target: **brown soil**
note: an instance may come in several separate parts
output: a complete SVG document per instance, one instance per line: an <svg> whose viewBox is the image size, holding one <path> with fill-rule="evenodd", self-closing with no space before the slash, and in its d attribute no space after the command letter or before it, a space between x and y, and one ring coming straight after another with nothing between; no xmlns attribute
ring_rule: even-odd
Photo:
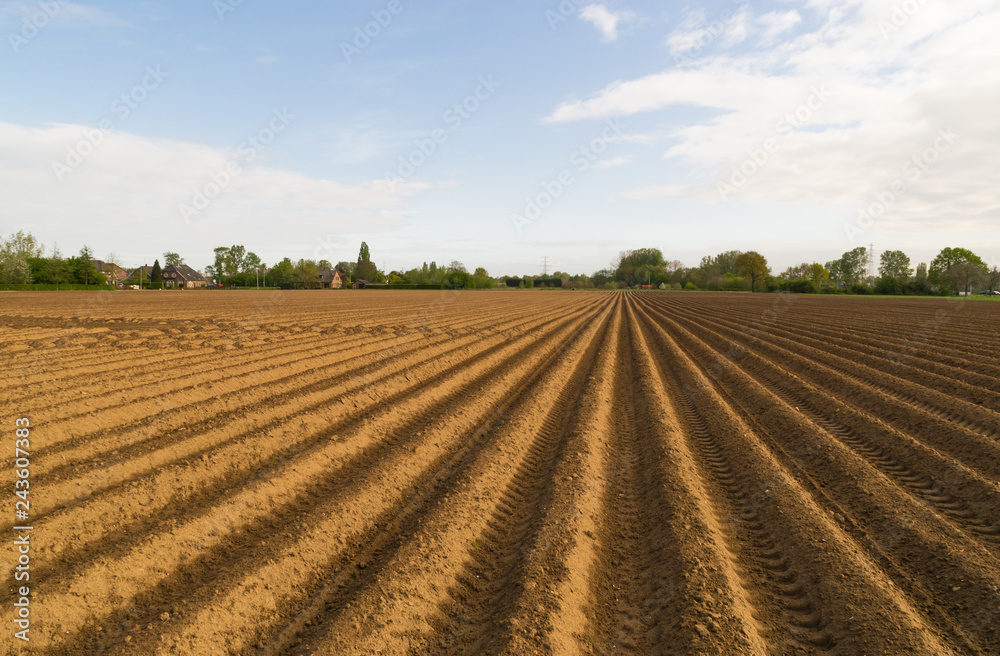
<svg viewBox="0 0 1000 656"><path fill-rule="evenodd" d="M7 426L0 489L14 491L14 418L31 418L31 643L13 639L15 546L0 550L10 600L0 612L2 654L635 654L1000 654L1000 305L988 303L724 294L513 292L318 292L0 293L0 425Z"/></svg>

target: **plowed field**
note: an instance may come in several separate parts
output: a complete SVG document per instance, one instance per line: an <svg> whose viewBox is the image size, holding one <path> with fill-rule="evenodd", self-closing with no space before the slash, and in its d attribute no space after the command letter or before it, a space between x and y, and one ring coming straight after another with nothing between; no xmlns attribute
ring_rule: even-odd
<svg viewBox="0 0 1000 656"><path fill-rule="evenodd" d="M8 595L0 613L0 644L5 654L728 654L999 654L1000 632L1000 304L921 299L893 300L740 294L531 292L157 292L0 294L2 427L3 569ZM15 530L27 522L30 530L30 644L16 639ZM14 420L30 417L30 519L15 519Z"/></svg>

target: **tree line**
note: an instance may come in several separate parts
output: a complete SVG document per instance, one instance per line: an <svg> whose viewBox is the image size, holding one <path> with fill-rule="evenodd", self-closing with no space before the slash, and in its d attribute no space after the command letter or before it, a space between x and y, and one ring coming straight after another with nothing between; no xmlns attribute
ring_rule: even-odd
<svg viewBox="0 0 1000 656"><path fill-rule="evenodd" d="M456 259L443 266L431 261L408 270L381 271L372 260L369 245L362 241L356 261L338 261L284 258L271 267L242 245L214 248L214 261L203 269L207 279L219 285L243 287L320 288L320 271L338 270L345 285L356 281L397 286L435 286L484 290L498 285L523 288L603 289L644 287L666 289L824 293L939 295L971 293L980 288L995 290L1000 283L1000 271L967 248L945 247L930 263L920 262L914 268L909 257L900 250L886 250L879 256L876 276L874 253L864 246L855 248L824 264L803 262L773 276L766 257L755 251L731 250L702 258L698 266L686 267L679 260L667 261L658 248L644 248L621 251L612 264L589 275L559 272L543 275L502 276L496 280L482 266L470 271ZM84 285L105 284L105 276L96 268L92 249L85 245L76 256L64 257L55 247L47 257L44 246L31 234L20 231L0 241L0 284L67 284ZM164 252L164 266L185 264L183 257L174 252ZM150 273L150 283L162 282L162 269L157 258ZM121 265L113 252L105 258L105 262Z"/></svg>
<svg viewBox="0 0 1000 656"><path fill-rule="evenodd" d="M470 273L462 263L456 260L442 266L433 261L405 271L396 270L384 272L371 260L370 246L362 241L356 261L340 261L335 264L326 259L300 259L293 262L288 256L272 266L266 266L254 252L249 252L241 245L215 248L215 262L205 268L205 276L219 284L252 287L259 281L265 282L268 287L309 289L320 287L320 271L340 271L344 285L358 281L396 286L418 286L435 285L447 287L489 289L497 283L482 266Z"/></svg>
<svg viewBox="0 0 1000 656"><path fill-rule="evenodd" d="M650 248L622 251L612 266L594 273L592 280L596 287L636 287L645 285L665 289L825 293L939 295L970 293L978 288L995 289L1000 283L1000 271L995 265L991 268L977 255L967 248L946 247L929 263L919 263L914 270L908 256L900 250L888 250L881 253L876 275L869 272L869 263L874 264L874 253L865 247L857 247L826 263L806 262L788 268L778 275L773 275L765 257L754 251L731 250L703 258L697 267L686 267L679 261L666 261L659 249Z"/></svg>
<svg viewBox="0 0 1000 656"><path fill-rule="evenodd" d="M0 284L13 285L36 284L61 285L103 285L107 281L94 265L93 252L89 246L83 246L77 255L64 257L55 246L50 256L45 257L45 248L32 234L19 231L0 241Z"/></svg>

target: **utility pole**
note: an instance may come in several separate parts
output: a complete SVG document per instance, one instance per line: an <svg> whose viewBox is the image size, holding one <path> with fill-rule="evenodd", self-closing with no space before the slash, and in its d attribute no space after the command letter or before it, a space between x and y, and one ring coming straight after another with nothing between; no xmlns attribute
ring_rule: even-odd
<svg viewBox="0 0 1000 656"><path fill-rule="evenodd" d="M870 281L874 280L875 276L875 267L874 248L874 244L870 244L868 262L868 267L869 279Z"/></svg>
<svg viewBox="0 0 1000 656"><path fill-rule="evenodd" d="M542 275L547 277L548 273L548 257L544 255L543 260L543 270Z"/></svg>

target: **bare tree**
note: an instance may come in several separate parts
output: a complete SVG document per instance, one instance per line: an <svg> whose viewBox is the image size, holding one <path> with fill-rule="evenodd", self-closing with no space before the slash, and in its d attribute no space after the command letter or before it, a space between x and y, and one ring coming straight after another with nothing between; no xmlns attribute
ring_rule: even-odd
<svg viewBox="0 0 1000 656"><path fill-rule="evenodd" d="M961 288L968 295L972 287L985 279L987 275L983 267L971 262L962 262L951 267L946 273L946 277L956 290Z"/></svg>

